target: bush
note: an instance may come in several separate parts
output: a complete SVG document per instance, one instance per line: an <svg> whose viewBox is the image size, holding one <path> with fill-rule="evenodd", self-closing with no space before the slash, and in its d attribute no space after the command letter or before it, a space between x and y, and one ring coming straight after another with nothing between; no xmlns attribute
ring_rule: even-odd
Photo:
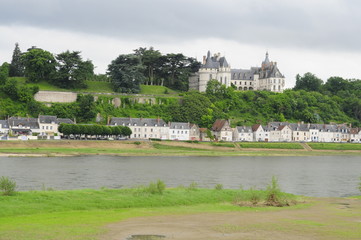
<svg viewBox="0 0 361 240"><path fill-rule="evenodd" d="M2 191L3 195L8 195L6 196L13 195L15 193L16 183L16 182L11 180L7 177L2 176L0 179L0 190Z"/></svg>
<svg viewBox="0 0 361 240"><path fill-rule="evenodd" d="M223 190L223 185L221 184L216 184L215 187L216 190Z"/></svg>
<svg viewBox="0 0 361 240"><path fill-rule="evenodd" d="M249 200L253 205L257 205L259 203L261 199L261 195L260 191L259 191L252 187L252 188L249 189Z"/></svg>
<svg viewBox="0 0 361 240"><path fill-rule="evenodd" d="M192 191L197 190L198 186L199 185L195 182L193 182L188 186L187 190L188 190Z"/></svg>
<svg viewBox="0 0 361 240"><path fill-rule="evenodd" d="M156 183L152 182L150 183L146 189L146 193L147 192L151 194L163 194L164 190L165 190L166 186L164 182L160 180L159 179Z"/></svg>
<svg viewBox="0 0 361 240"><path fill-rule="evenodd" d="M278 207L289 205L287 201L283 199L281 190L280 189L278 182L278 179L274 176L273 175L271 182L267 187L266 192L266 200L265 198L266 205L273 206L280 206Z"/></svg>
<svg viewBox="0 0 361 240"><path fill-rule="evenodd" d="M138 141L137 141L133 143L136 145L140 145L142 143Z"/></svg>

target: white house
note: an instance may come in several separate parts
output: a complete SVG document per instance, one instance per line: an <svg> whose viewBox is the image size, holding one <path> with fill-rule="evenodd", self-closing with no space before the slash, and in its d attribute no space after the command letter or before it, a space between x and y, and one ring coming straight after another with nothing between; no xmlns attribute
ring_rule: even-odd
<svg viewBox="0 0 361 240"><path fill-rule="evenodd" d="M253 136L253 141L269 141L269 134L268 129L265 129L265 127L259 124L257 124L252 126Z"/></svg>
<svg viewBox="0 0 361 240"><path fill-rule="evenodd" d="M212 132L216 140L221 141L232 141L233 139L233 130L230 126L230 121L228 120L223 120L217 119L219 120L216 120L212 127Z"/></svg>
<svg viewBox="0 0 361 240"><path fill-rule="evenodd" d="M169 140L199 140L200 137L199 128L196 124L193 124L181 122L172 122L168 124L169 126Z"/></svg>
<svg viewBox="0 0 361 240"><path fill-rule="evenodd" d="M147 139L151 138L164 139L168 139L169 133L169 126L162 119L138 118L118 118L112 117L109 126L126 126L130 128L132 132L130 139Z"/></svg>
<svg viewBox="0 0 361 240"><path fill-rule="evenodd" d="M361 128L351 128L350 131L350 142L355 143L361 143Z"/></svg>
<svg viewBox="0 0 361 240"><path fill-rule="evenodd" d="M237 126L234 130L234 141L242 141L249 142L253 141L253 134L252 129L251 127L243 126Z"/></svg>

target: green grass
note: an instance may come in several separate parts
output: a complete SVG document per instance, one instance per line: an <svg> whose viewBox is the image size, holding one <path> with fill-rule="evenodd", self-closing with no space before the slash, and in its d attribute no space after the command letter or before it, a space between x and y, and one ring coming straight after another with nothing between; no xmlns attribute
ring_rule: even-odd
<svg viewBox="0 0 361 240"><path fill-rule="evenodd" d="M188 190L184 188L166 189L162 195L156 194L150 194L144 191L144 187L129 189L117 189L58 191L41 191L19 192L14 196L8 197L0 196L0 239L14 240L27 239L42 240L48 239L61 240L76 239L80 240L93 239L105 232L104 226L109 223L116 222L132 217L177 214L187 214L205 212L250 211L271 211L277 209L272 207L266 208L254 207L256 208L242 207L231 204L235 197L248 191L242 190L220 190L204 189Z"/></svg>
<svg viewBox="0 0 361 240"><path fill-rule="evenodd" d="M111 87L111 83L107 82L93 81L85 81L88 87L84 89L66 89L55 86L47 82L43 81L35 83L26 83L26 77L14 77L11 79L15 79L21 84L25 84L29 86L38 86L40 91L53 91L78 92L101 93L115 93ZM153 95L163 95L167 96L172 95L178 95L179 91L173 90L164 86L146 85L141 85L140 87L141 89L140 94Z"/></svg>
<svg viewBox="0 0 361 240"><path fill-rule="evenodd" d="M215 146L218 147L222 147L235 148L235 145L233 143L219 142L198 142L205 145Z"/></svg>
<svg viewBox="0 0 361 240"><path fill-rule="evenodd" d="M189 151L208 151L204 149L190 148L192 147L177 146L165 145L158 143L153 143L153 147L157 149L166 150L173 150L186 151L184 150Z"/></svg>
<svg viewBox="0 0 361 240"><path fill-rule="evenodd" d="M257 142L243 142L238 144L241 146L239 147L244 148L256 148L275 149L303 149L303 147L298 143L277 143L271 142L273 143Z"/></svg>
<svg viewBox="0 0 361 240"><path fill-rule="evenodd" d="M141 88L141 92L139 93L143 94L160 95L166 94L164 95L173 94L178 94L179 92L168 88L164 86L148 85L141 85L140 88ZM169 93L166 93L167 92Z"/></svg>
<svg viewBox="0 0 361 240"><path fill-rule="evenodd" d="M361 144L345 143L308 143L308 144L312 149L321 150L361 150Z"/></svg>

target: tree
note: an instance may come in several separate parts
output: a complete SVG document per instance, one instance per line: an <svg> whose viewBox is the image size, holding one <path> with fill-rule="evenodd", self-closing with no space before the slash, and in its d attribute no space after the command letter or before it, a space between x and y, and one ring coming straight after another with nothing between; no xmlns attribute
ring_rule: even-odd
<svg viewBox="0 0 361 240"><path fill-rule="evenodd" d="M154 50L154 49L155 48L151 47L149 49L145 48L141 48L134 50L135 54L140 57L141 61L142 64L146 67L145 72L145 76L147 76L148 81L148 84L153 85L155 78L155 74L156 70L159 66L159 60L162 55L161 54L158 50Z"/></svg>
<svg viewBox="0 0 361 240"><path fill-rule="evenodd" d="M30 48L22 57L25 67L25 75L29 81L34 82L45 81L52 82L55 76L56 70L56 61L54 57L50 52L43 50L39 48Z"/></svg>
<svg viewBox="0 0 361 240"><path fill-rule="evenodd" d="M72 89L73 88L86 88L85 80L89 79L93 74L94 67L91 61L83 61L79 51L75 51L71 52L67 51L57 55L56 58L58 60L57 69L57 73L56 80L54 84L64 88Z"/></svg>
<svg viewBox="0 0 361 240"><path fill-rule="evenodd" d="M76 103L77 103L79 108L76 114L77 119L81 122L86 122L91 120L95 118L96 114L94 98L93 95L87 94L88 95L79 94L77 97Z"/></svg>
<svg viewBox="0 0 361 240"><path fill-rule="evenodd" d="M140 93L140 83L142 83L144 79L144 75L143 74L144 70L144 66L140 63L140 57L134 54L129 54L125 55L120 55L114 60L111 63L108 67L108 75L110 76L114 91L118 92L127 93Z"/></svg>
<svg viewBox="0 0 361 240"><path fill-rule="evenodd" d="M122 127L121 131L121 135L125 136L129 136L128 137L132 134L132 131L129 127L125 126L123 127Z"/></svg>
<svg viewBox="0 0 361 240"><path fill-rule="evenodd" d="M350 83L346 80L340 77L330 77L325 84L324 87L325 90L328 91L333 94L337 94L338 92L348 90L350 85Z"/></svg>
<svg viewBox="0 0 361 240"><path fill-rule="evenodd" d="M297 90L316 91L320 92L323 82L323 81L315 76L314 74L307 72L309 73L305 73L302 77L298 74L297 73L296 80L296 84L293 90Z"/></svg>
<svg viewBox="0 0 361 240"><path fill-rule="evenodd" d="M10 65L6 62L4 62L0 67L0 85L4 85L9 76Z"/></svg>
<svg viewBox="0 0 361 240"><path fill-rule="evenodd" d="M20 77L24 76L24 67L21 56L22 54L20 50L19 45L18 43L15 43L15 48L13 52L12 60L10 66L9 76L12 77Z"/></svg>

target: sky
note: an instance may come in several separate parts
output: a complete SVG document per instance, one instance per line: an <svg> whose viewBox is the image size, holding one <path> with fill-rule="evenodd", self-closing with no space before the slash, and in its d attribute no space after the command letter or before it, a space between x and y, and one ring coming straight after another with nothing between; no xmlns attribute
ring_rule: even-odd
<svg viewBox="0 0 361 240"><path fill-rule="evenodd" d="M0 0L1 11L0 18L0 62L10 62L16 41L24 52L33 45L56 54L66 51L81 51L83 58L92 60L96 68L95 73L105 73L108 65L120 54L127 54L140 47L153 47L163 53L181 53L190 57L196 57L200 62L208 50L226 57L232 68L240 68L244 69L260 66L268 50L271 61L277 62L279 68L286 78L286 88L292 88L295 84L295 75L310 72L325 81L332 76L338 76L349 79L361 79L361 13L361 1L356 0L199 0L12 0Z"/></svg>

